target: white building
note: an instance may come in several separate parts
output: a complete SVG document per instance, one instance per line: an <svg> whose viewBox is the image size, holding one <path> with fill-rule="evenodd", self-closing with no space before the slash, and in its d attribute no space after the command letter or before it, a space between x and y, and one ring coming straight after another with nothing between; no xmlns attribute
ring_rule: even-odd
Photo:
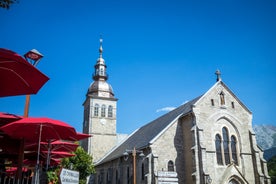
<svg viewBox="0 0 276 184"><path fill-rule="evenodd" d="M117 137L116 128L116 104L117 100L114 96L111 86L107 83L106 66L102 57L102 45L100 48L100 56L95 67L94 82L90 87L87 93L87 97L84 103L84 133L88 133L93 135L85 145L85 147L94 158L97 173L91 178L90 182L100 184L124 184L133 183L134 178L137 184L150 184L154 183L165 184L172 183L189 184L202 184L206 183L221 184L270 184L270 179L267 170L266 162L263 158L263 151L257 146L256 141L255 134L252 128L252 113L235 95L226 85L221 79L219 71L216 72L217 76L217 80L213 86L204 94L184 104L164 115L144 125L130 135L121 144L116 144ZM145 157L138 156L142 153ZM111 116L105 112L111 112ZM137 154L133 154L135 148ZM108 107L112 107L112 112Z"/></svg>

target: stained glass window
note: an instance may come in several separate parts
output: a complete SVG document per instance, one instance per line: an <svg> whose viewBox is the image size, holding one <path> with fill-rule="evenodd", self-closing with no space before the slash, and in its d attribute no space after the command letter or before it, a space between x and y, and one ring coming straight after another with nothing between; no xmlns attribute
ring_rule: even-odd
<svg viewBox="0 0 276 184"><path fill-rule="evenodd" d="M236 138L233 136L231 136L231 145L232 159L236 165L237 163L238 165L237 154L237 146L236 148L237 144L236 146L237 143Z"/></svg>
<svg viewBox="0 0 276 184"><path fill-rule="evenodd" d="M226 127L225 126L222 130L223 136L223 147L224 155L225 163L226 165L230 164L230 160L229 145L229 136L228 131Z"/></svg>
<svg viewBox="0 0 276 184"><path fill-rule="evenodd" d="M217 162L219 165L223 165L222 153L221 148L221 136L218 134L217 133L215 142L216 150Z"/></svg>

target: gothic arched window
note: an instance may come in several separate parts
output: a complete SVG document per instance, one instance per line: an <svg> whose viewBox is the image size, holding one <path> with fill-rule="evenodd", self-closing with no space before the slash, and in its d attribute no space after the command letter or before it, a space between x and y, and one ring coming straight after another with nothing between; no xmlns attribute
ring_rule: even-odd
<svg viewBox="0 0 276 184"><path fill-rule="evenodd" d="M99 112L99 105L97 104L95 104L94 109L94 116L98 116Z"/></svg>
<svg viewBox="0 0 276 184"><path fill-rule="evenodd" d="M106 111L106 106L104 105L102 105L101 110L101 117L105 117Z"/></svg>
<svg viewBox="0 0 276 184"><path fill-rule="evenodd" d="M222 143L221 137L218 133L215 138L215 142L216 150L217 163L220 165L223 165L222 153L221 149L222 151L221 146L221 141Z"/></svg>
<svg viewBox="0 0 276 184"><path fill-rule="evenodd" d="M233 179L229 181L229 184L240 184L240 182L236 181L238 180Z"/></svg>
<svg viewBox="0 0 276 184"><path fill-rule="evenodd" d="M168 171L174 171L174 164L172 160L171 159L168 163Z"/></svg>
<svg viewBox="0 0 276 184"><path fill-rule="evenodd" d="M110 104L108 107L108 117L112 117L113 115L113 108Z"/></svg>
<svg viewBox="0 0 276 184"><path fill-rule="evenodd" d="M230 164L230 160L229 145L229 136L228 131L226 127L223 127L222 131L223 135L223 147L224 155L225 163L226 165Z"/></svg>
<svg viewBox="0 0 276 184"><path fill-rule="evenodd" d="M237 155L237 147L236 146L237 142L235 136L231 136L231 145L232 159L235 164L238 164Z"/></svg>
<svg viewBox="0 0 276 184"><path fill-rule="evenodd" d="M237 149L238 151L237 143L237 139L235 135L231 135L231 137L229 137L229 132L227 128L223 126L222 131L222 137L220 134L216 134L215 139L215 145L216 151L217 163L220 165L227 165L231 163L232 162L237 165L238 165L238 156Z"/></svg>

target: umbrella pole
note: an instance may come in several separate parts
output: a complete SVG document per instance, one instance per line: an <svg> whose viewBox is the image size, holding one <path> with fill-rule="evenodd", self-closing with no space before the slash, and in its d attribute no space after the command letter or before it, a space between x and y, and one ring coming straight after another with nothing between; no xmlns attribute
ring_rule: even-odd
<svg viewBox="0 0 276 184"><path fill-rule="evenodd" d="M37 159L36 167L35 176L35 184L39 183L39 163L40 149L41 138L42 128L42 124L40 124L39 138L38 143Z"/></svg>
<svg viewBox="0 0 276 184"><path fill-rule="evenodd" d="M22 177L22 169L24 157L24 147L25 141L23 137L20 141L19 155L18 158L18 165L17 169L16 176L17 183L19 183Z"/></svg>
<svg viewBox="0 0 276 184"><path fill-rule="evenodd" d="M30 104L29 106L30 102L30 95L26 95L25 105L24 112L24 117L28 117L29 112L29 108Z"/></svg>
<svg viewBox="0 0 276 184"><path fill-rule="evenodd" d="M48 142L48 147L47 156L46 167L46 171L48 171L48 169L50 162L50 156L51 148L50 139Z"/></svg>

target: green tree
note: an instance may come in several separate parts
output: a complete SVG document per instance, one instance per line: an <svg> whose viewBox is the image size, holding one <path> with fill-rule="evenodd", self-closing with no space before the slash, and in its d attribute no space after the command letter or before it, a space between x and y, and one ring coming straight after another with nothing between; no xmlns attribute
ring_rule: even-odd
<svg viewBox="0 0 276 184"><path fill-rule="evenodd" d="M61 164L63 168L71 169L74 170L79 171L80 176L79 179L80 179L79 183L81 184L85 184L87 176L92 175L90 174L95 173L92 156L91 156L86 152L85 152L83 148L79 146L74 153L75 155L75 156L63 159Z"/></svg>
<svg viewBox="0 0 276 184"><path fill-rule="evenodd" d="M276 156L273 156L273 157L269 159L267 164L268 170L268 172L271 178L271 184L276 184Z"/></svg>
<svg viewBox="0 0 276 184"><path fill-rule="evenodd" d="M5 9L9 9L12 3L13 4L17 2L19 1L17 0L0 0L0 7Z"/></svg>

